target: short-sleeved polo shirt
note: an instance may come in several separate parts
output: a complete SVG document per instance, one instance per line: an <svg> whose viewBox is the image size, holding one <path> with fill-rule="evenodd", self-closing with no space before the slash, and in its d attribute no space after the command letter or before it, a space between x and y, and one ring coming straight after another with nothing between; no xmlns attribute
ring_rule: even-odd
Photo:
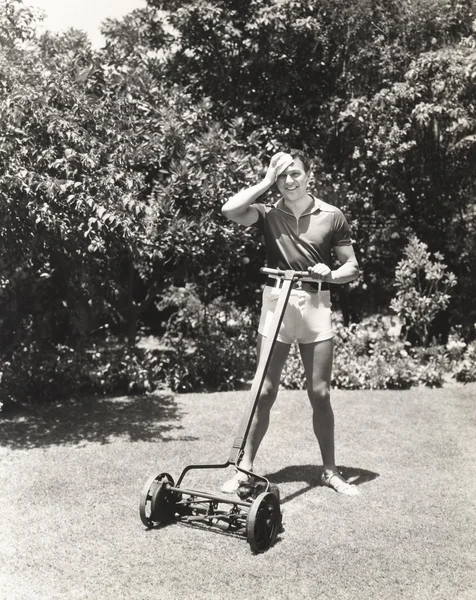
<svg viewBox="0 0 476 600"><path fill-rule="evenodd" d="M298 219L287 207L283 199L272 205L267 205L256 203L252 205L257 209L259 216L254 226L263 233L267 257L267 263L269 267L282 269L303 270L318 263L323 263L331 267L331 251L332 247L351 245L351 239L349 226L342 212L336 207L326 203L319 199L312 197L312 202Z"/></svg>

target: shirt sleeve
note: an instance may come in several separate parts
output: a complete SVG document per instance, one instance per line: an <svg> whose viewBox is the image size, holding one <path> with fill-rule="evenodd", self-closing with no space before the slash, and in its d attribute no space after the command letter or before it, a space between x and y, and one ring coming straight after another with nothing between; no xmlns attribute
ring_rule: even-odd
<svg viewBox="0 0 476 600"><path fill-rule="evenodd" d="M334 228L332 242L332 247L339 246L352 245L350 229L346 219L342 212L336 208L334 215Z"/></svg>
<svg viewBox="0 0 476 600"><path fill-rule="evenodd" d="M258 220L251 226L256 228L260 231L263 232L264 228L264 224L266 212L266 208L264 204L259 203L255 203L250 206L253 206L258 212Z"/></svg>

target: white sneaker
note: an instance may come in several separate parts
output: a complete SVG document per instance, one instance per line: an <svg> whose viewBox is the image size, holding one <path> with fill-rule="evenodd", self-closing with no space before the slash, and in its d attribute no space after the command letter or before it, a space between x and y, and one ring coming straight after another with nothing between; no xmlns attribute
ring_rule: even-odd
<svg viewBox="0 0 476 600"><path fill-rule="evenodd" d="M345 495L352 496L357 496L361 495L360 490L354 485L349 483L343 478L341 474L337 472L329 474L322 472L321 479L322 485L329 487L338 493Z"/></svg>
<svg viewBox="0 0 476 600"><path fill-rule="evenodd" d="M228 494L233 494L237 493L241 485L250 481L251 478L247 474L237 471L233 477L224 483L221 489L222 492Z"/></svg>

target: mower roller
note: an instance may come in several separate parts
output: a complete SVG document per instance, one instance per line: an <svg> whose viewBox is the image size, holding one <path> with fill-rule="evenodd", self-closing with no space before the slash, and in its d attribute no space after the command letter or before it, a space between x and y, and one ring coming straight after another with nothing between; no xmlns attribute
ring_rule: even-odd
<svg viewBox="0 0 476 600"><path fill-rule="evenodd" d="M196 464L185 466L176 483L170 474L165 472L152 476L146 483L142 491L140 501L140 518L147 528L159 527L174 522L213 529L230 534L245 537L254 553L261 553L273 546L282 526L282 520L279 497L279 490L265 477L239 467L253 418L284 314L294 283L304 278L309 279L309 273L304 271L283 270L262 268L262 273L280 280L280 293L277 305L250 392L247 408L243 416L228 459L225 463L215 464ZM186 474L193 470L225 469L233 465L236 470L250 476L250 480L259 483L263 491L254 497L236 499L183 487L183 481Z"/></svg>

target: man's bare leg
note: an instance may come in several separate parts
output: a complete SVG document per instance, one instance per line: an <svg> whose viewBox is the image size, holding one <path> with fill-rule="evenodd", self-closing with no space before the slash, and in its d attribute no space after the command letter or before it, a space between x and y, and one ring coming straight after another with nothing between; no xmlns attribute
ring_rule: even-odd
<svg viewBox="0 0 476 600"><path fill-rule="evenodd" d="M243 456L239 466L245 470L252 471L255 457L261 443L267 431L270 420L270 411L277 397L282 370L289 352L290 345L276 341L271 359L261 391L259 400L250 428L244 450ZM242 474L238 472L233 478L225 483L222 489L226 492L233 492L240 481L245 481L246 477ZM259 334L257 348L257 358L258 362L263 359L263 346L266 338Z"/></svg>
<svg viewBox="0 0 476 600"><path fill-rule="evenodd" d="M338 473L335 461L335 438L334 415L330 400L330 386L333 356L333 339L309 344L300 344L299 346L306 376L308 394L313 412L313 429L319 444L323 463L323 482L334 490L347 495L358 495L359 492L356 487L347 483Z"/></svg>
<svg viewBox="0 0 476 600"><path fill-rule="evenodd" d="M334 423L334 416L330 400L330 383L332 370L333 350L333 339L309 344L300 344L299 347L305 371L308 395L313 411L313 428L320 447L324 470L335 470Z"/></svg>
<svg viewBox="0 0 476 600"><path fill-rule="evenodd" d="M276 341L271 360L265 378L261 392L259 402L251 425L242 460L239 465L245 469L252 470L254 459L264 436L268 429L270 418L270 412L277 396L282 371L290 349L290 345ZM259 333L257 349L258 363L262 358L263 346L265 338Z"/></svg>

